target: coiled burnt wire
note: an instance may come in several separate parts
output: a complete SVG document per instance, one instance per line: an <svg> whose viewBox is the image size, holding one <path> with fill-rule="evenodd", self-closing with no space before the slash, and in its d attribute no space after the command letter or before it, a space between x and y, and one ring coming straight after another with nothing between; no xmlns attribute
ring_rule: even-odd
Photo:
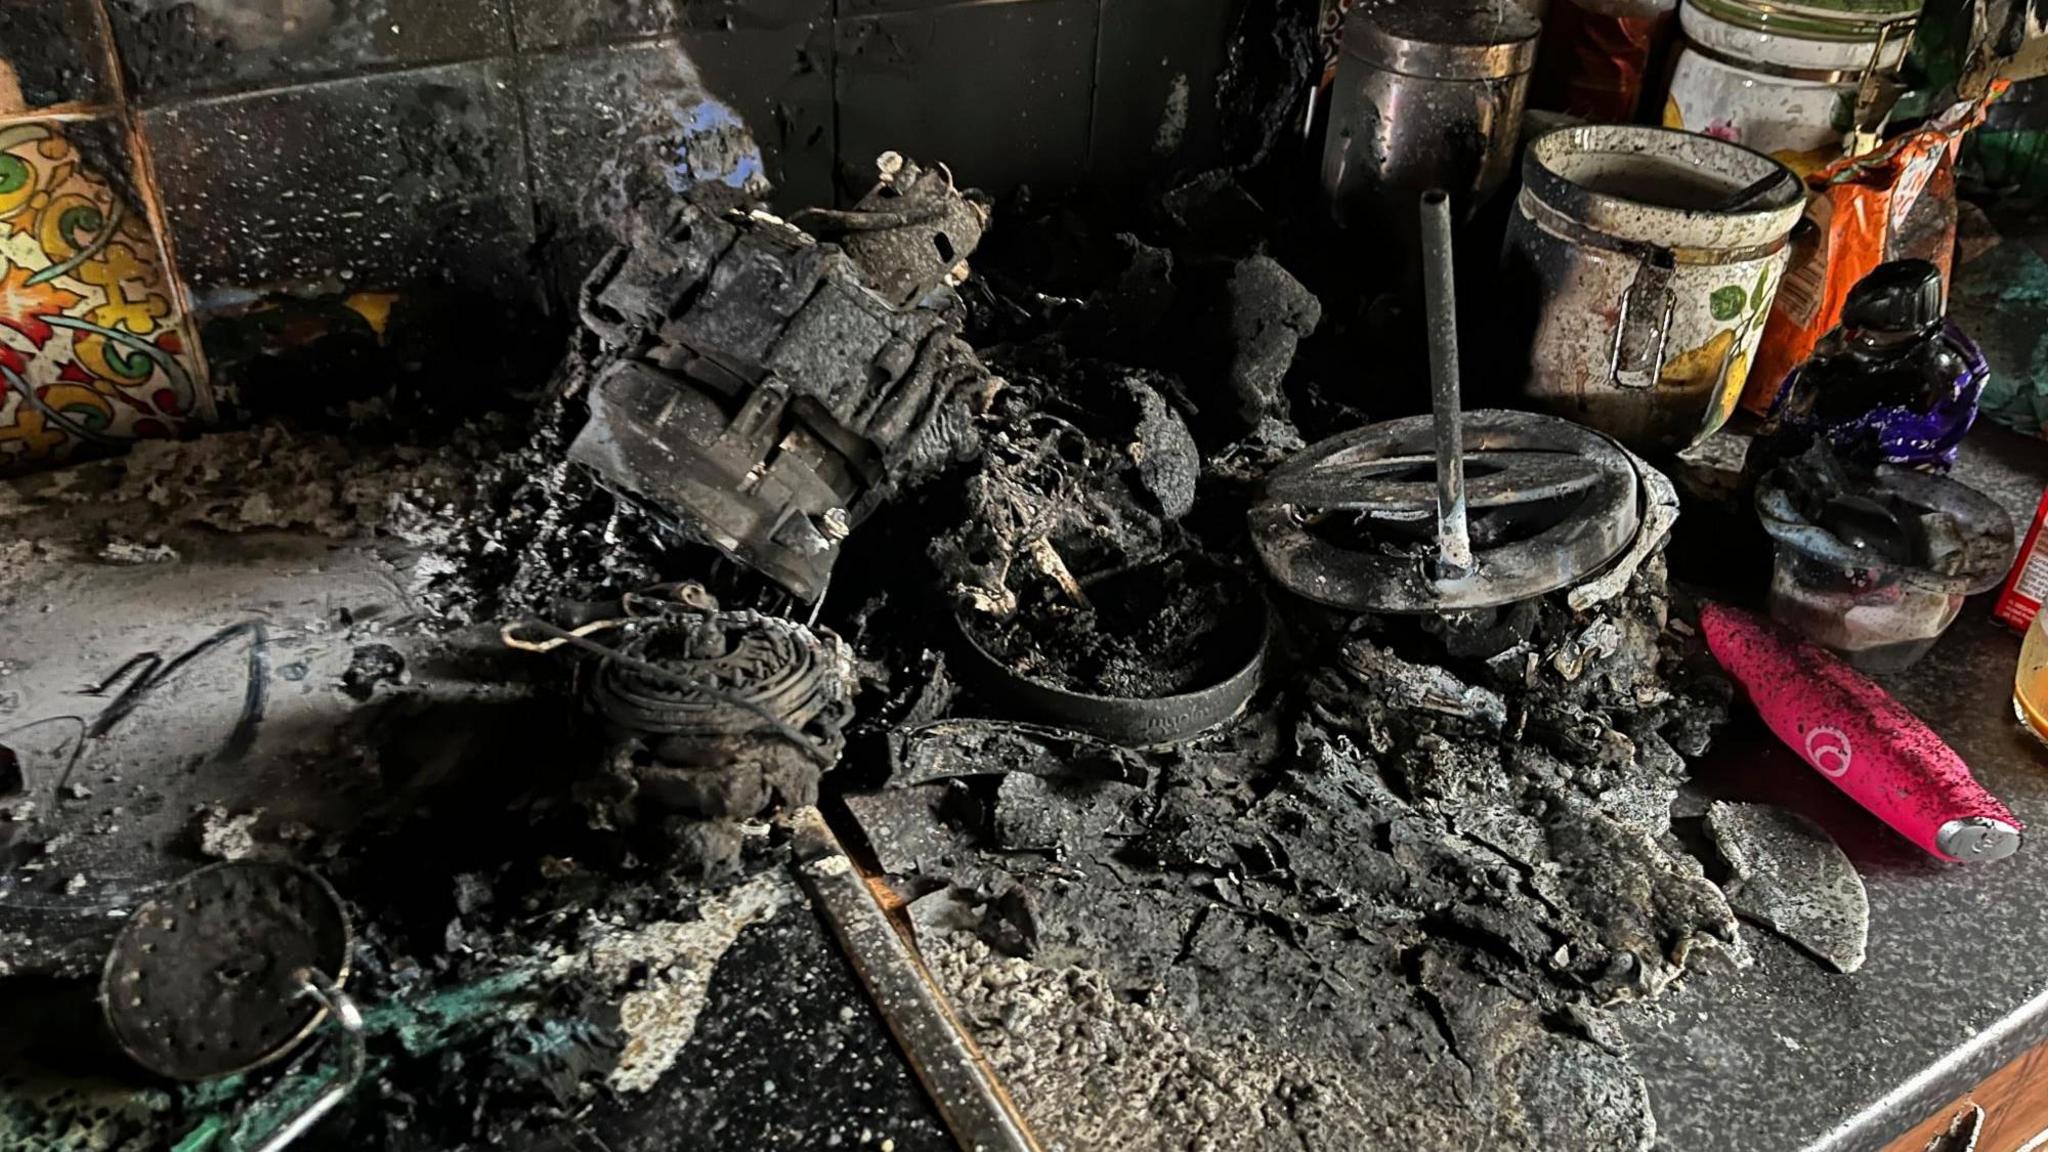
<svg viewBox="0 0 2048 1152"><path fill-rule="evenodd" d="M592 702L607 719L628 729L650 733L748 734L766 729L794 745L824 768L836 764L837 751L791 722L762 700L783 698L799 689L798 681L808 668L815 692L818 672L812 660L786 670L772 681L770 691L733 692L700 676L692 676L642 657L648 637L638 636L615 648L536 618L518 625L521 632L538 633L549 640L572 646L602 658L592 689ZM733 712L743 713L757 723L750 724Z"/></svg>

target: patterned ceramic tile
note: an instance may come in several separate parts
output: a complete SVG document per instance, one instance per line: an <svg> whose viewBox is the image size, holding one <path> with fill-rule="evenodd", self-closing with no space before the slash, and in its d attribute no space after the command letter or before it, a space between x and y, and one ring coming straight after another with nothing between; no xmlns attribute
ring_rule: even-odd
<svg viewBox="0 0 2048 1152"><path fill-rule="evenodd" d="M0 471L13 471L89 451L110 449L137 438L168 436L211 418L212 406L179 304L148 223L121 189L128 186L123 130L116 121L22 121L0 125L0 385Z"/></svg>

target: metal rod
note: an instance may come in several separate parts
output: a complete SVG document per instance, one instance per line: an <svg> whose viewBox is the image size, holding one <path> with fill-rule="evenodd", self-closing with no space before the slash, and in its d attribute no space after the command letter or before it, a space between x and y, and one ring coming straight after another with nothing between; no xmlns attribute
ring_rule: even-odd
<svg viewBox="0 0 2048 1152"><path fill-rule="evenodd" d="M292 1144L345 1098L363 1075L367 1062L363 1019L353 1000L327 977L315 970L303 969L298 973L303 993L316 999L327 1008L339 1030L343 1057L341 1069L311 1102L286 1121L256 1148L254 1152L278 1152Z"/></svg>
<svg viewBox="0 0 2048 1152"><path fill-rule="evenodd" d="M893 925L868 884L815 807L796 810L790 817L801 879L850 960L853 967L961 1149L976 1152L1037 1152L1041 1149L991 1068L979 1053L913 949Z"/></svg>
<svg viewBox="0 0 2048 1152"><path fill-rule="evenodd" d="M1437 460L1438 510L1438 579L1454 579L1470 573L1473 564L1465 495L1456 308L1453 262L1452 223L1449 197L1442 189L1431 189L1421 194L1420 209L1423 268Z"/></svg>

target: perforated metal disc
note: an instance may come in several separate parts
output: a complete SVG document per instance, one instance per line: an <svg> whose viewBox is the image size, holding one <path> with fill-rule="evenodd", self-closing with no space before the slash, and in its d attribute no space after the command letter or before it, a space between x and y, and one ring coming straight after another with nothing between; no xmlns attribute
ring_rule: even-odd
<svg viewBox="0 0 2048 1152"><path fill-rule="evenodd" d="M1248 517L1260 559L1276 581L1307 599L1346 610L1409 613L1467 610L1516 602L1569 586L1594 574L1629 545L1640 525L1639 479L1626 453L1610 439L1565 419L1505 410L1479 410L1463 415L1466 484L1475 568L1459 578L1441 579L1434 570L1437 495L1432 416L1377 423L1312 445L1273 471Z"/></svg>
<svg viewBox="0 0 2048 1152"><path fill-rule="evenodd" d="M169 1078L194 1081L246 1070L283 1056L318 1025L326 1011L316 999L301 995L301 971L315 969L339 985L346 975L351 934L346 913L334 890L319 875L296 865L242 861L213 865L188 874L136 910L119 934L107 962L100 989L103 1011L116 1040L140 1065Z"/></svg>

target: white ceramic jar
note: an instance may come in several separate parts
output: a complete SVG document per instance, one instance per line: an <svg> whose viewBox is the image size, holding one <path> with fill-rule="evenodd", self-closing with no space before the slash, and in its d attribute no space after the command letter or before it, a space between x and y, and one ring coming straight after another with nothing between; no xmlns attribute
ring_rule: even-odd
<svg viewBox="0 0 2048 1152"><path fill-rule="evenodd" d="M1704 134L1763 151L1805 176L1843 154L1845 138L1852 129L1859 79L1872 64L1885 73L1895 71L1906 55L1920 0L1805 0L1793 5L1755 0L1684 0L1680 7L1681 43L1664 112L1664 126Z"/></svg>
<svg viewBox="0 0 2048 1152"><path fill-rule="evenodd" d="M1714 139L1651 127L1585 126L1556 130L1531 142L1523 152L1523 186L1508 227L1504 256L1505 330L1527 335L1526 363L1520 366L1523 396L1538 407L1594 427L1642 453L1660 454L1682 449L1720 428L1740 395L1785 263L1788 238L1805 205L1803 184L1788 168L1761 154Z"/></svg>

